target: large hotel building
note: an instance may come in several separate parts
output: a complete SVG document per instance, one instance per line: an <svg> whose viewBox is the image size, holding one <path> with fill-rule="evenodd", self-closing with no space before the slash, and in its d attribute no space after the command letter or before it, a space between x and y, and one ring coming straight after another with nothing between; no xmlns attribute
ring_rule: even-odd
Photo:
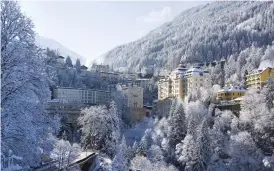
<svg viewBox="0 0 274 171"><path fill-rule="evenodd" d="M193 67L189 69L187 69L184 65L180 63L179 65L170 75L163 78L158 81L158 100L163 100L167 98L177 98L184 99L184 97L188 95L192 90L196 90L200 87L204 86L204 85L208 80L209 82L209 72L201 69L200 67Z"/></svg>

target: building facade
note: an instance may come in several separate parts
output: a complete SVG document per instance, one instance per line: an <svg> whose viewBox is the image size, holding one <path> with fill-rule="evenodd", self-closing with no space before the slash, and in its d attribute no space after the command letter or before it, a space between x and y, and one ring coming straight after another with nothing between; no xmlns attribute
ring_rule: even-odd
<svg viewBox="0 0 274 171"><path fill-rule="evenodd" d="M114 72L97 72L99 73L99 77L104 81L105 81L109 82L113 84L117 84L119 80L119 74Z"/></svg>
<svg viewBox="0 0 274 171"><path fill-rule="evenodd" d="M118 85L118 89L124 94L126 99L125 98L126 107L129 113L125 116L124 117L130 122L134 122L138 120L139 120L146 115L146 110L147 109L143 108L143 88L136 85L132 85L130 84L126 86L124 85Z"/></svg>
<svg viewBox="0 0 274 171"><path fill-rule="evenodd" d="M198 90L199 88L204 86L207 81L208 83L209 79L209 75L210 77L209 71L203 70L198 67L193 67L186 72L185 77L186 80L185 83L187 87L187 92L190 92L194 90Z"/></svg>
<svg viewBox="0 0 274 171"><path fill-rule="evenodd" d="M274 68L271 68L269 67L267 68L255 70L247 74L246 79L246 84L247 88L255 88L260 89L265 85L267 84L269 78L270 78L274 79Z"/></svg>
<svg viewBox="0 0 274 171"><path fill-rule="evenodd" d="M170 75L166 77L159 80L158 83L158 100L163 100L167 98L177 98L184 99L191 91L196 90L205 85L205 83L209 81L209 77L210 75L208 71L203 70L198 67L194 67L187 70L185 66L184 65L180 63L178 67L173 71L172 71Z"/></svg>
<svg viewBox="0 0 274 171"><path fill-rule="evenodd" d="M106 105L110 103L111 97L111 93L108 91L99 90L91 89L81 89L62 87L57 87L57 88L53 90L53 98L56 99L60 99L66 102L66 103L79 104L99 105Z"/></svg>
<svg viewBox="0 0 274 171"><path fill-rule="evenodd" d="M107 65L99 64L101 65L93 64L91 70L95 72L110 72L110 68L109 65Z"/></svg>
<svg viewBox="0 0 274 171"><path fill-rule="evenodd" d="M228 101L238 99L243 96L244 96L246 90L243 88L237 85L228 85L226 86L222 89L217 92L216 100L221 101Z"/></svg>
<svg viewBox="0 0 274 171"><path fill-rule="evenodd" d="M171 80L167 77L165 78L163 78L158 81L158 100L163 100L171 96Z"/></svg>
<svg viewBox="0 0 274 171"><path fill-rule="evenodd" d="M153 81L152 79L144 78L139 78L135 80L134 83L135 84L138 86L144 88L142 89L149 88L151 85L152 87Z"/></svg>
<svg viewBox="0 0 274 171"><path fill-rule="evenodd" d="M136 108L143 108L143 88L136 85L132 85L134 86L130 86L122 87L122 91L125 92L125 93L127 97L127 107Z"/></svg>

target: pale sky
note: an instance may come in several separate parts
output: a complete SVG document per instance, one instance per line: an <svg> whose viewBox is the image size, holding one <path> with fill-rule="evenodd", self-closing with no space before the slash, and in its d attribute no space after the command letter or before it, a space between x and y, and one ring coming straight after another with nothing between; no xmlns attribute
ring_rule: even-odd
<svg viewBox="0 0 274 171"><path fill-rule="evenodd" d="M187 2L183 1L179 2L152 2L135 2L125 1L115 2L107 1L103 2L95 1L19 1L23 12L32 19L35 25L35 31L40 35L47 38L53 39L82 56L86 59L86 64L90 64L91 60L99 56L117 46L132 41L136 40L162 24L173 19L177 15L184 10L201 4L205 4L207 2L191 1Z"/></svg>

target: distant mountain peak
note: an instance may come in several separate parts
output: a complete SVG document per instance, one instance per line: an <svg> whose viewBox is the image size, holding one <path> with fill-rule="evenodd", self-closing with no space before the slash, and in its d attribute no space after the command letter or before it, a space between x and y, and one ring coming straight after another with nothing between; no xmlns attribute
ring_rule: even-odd
<svg viewBox="0 0 274 171"><path fill-rule="evenodd" d="M75 62L78 57L83 65L84 64L86 63L85 58L75 52L64 46L60 43L55 40L48 38L46 38L37 34L35 38L36 40L36 44L41 47L43 48L47 48L47 47L53 50L58 50L60 54L60 55L65 57L70 56L73 62Z"/></svg>

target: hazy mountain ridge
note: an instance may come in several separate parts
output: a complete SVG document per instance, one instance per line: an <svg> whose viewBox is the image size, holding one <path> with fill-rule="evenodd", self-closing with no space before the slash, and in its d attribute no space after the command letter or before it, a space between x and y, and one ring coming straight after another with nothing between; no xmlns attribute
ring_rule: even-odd
<svg viewBox="0 0 274 171"><path fill-rule="evenodd" d="M47 47L53 50L58 50L59 54L65 57L70 56L73 62L75 62L78 57L84 65L85 61L85 58L75 52L64 46L60 43L52 39L46 38L39 35L36 35L35 39L37 40L35 41L37 45L43 48L47 48Z"/></svg>
<svg viewBox="0 0 274 171"><path fill-rule="evenodd" d="M164 69L171 69L177 66L178 62L181 60L188 63L209 61L225 59L232 55L236 57L243 50L252 46L261 47L265 48L267 45L271 45L274 39L273 29L274 31L274 6L273 2L215 2L205 5L186 10L176 17L173 21L166 23L152 31L142 38L136 41L123 45L117 47L104 54L104 63L112 65L115 68L129 68L133 71L140 71L142 68L152 66L154 67L154 73Z"/></svg>

